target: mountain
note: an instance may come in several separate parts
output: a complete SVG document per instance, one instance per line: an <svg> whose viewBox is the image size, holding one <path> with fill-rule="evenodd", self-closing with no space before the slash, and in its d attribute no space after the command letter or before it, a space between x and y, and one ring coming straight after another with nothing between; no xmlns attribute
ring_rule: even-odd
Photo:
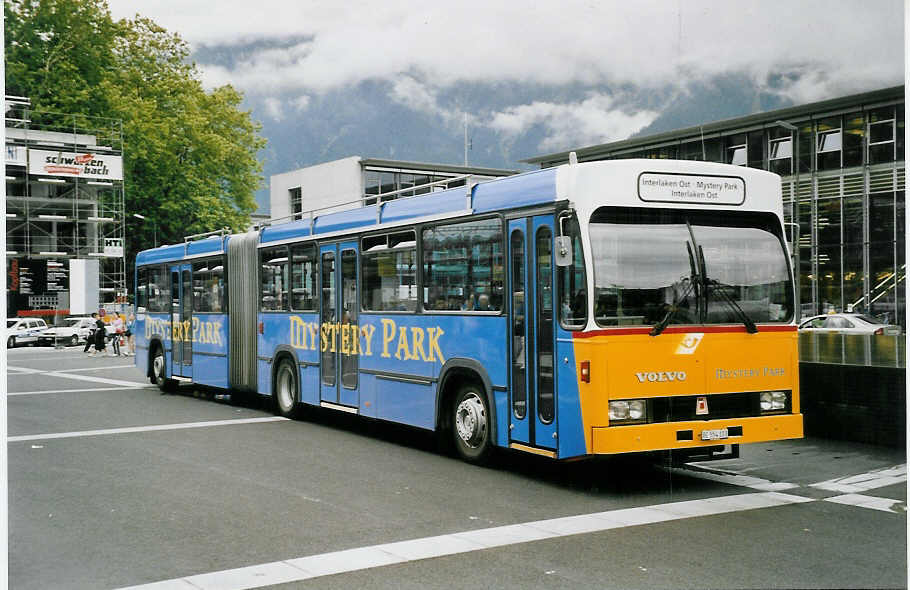
<svg viewBox="0 0 910 590"><path fill-rule="evenodd" d="M759 87L748 75L728 74L678 88L653 89L615 88L577 84L556 86L510 82L493 83L469 82L438 88L421 81L417 75L404 75L397 81L374 79L322 92L239 88L245 92L244 108L251 109L269 143L262 153L266 187L273 174L353 155L435 163L462 164L464 160L464 113L468 113L469 164L493 168L532 169L518 160L547 153L624 139L632 135L647 135L792 105L775 88ZM231 70L261 49L272 47L264 40L248 45L198 48L192 58L202 68L217 66ZM256 193L261 213L269 210L267 187ZM284 40L274 48L279 50L289 42Z"/></svg>

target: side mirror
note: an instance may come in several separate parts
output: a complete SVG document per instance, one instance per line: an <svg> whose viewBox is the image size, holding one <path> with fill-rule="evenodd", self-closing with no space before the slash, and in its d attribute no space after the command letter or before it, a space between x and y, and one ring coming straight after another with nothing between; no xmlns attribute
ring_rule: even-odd
<svg viewBox="0 0 910 590"><path fill-rule="evenodd" d="M556 266L561 267L570 266L573 262L573 257L572 242L570 236L557 236L555 239L555 260Z"/></svg>

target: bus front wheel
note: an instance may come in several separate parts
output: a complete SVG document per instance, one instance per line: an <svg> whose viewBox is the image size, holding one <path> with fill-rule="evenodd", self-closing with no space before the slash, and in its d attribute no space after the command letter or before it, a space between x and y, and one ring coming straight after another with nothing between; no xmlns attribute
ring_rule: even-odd
<svg viewBox="0 0 910 590"><path fill-rule="evenodd" d="M297 417L299 405L298 402L298 384L296 367L293 362L286 358L280 362L276 372L274 394L276 408L281 416L292 419Z"/></svg>
<svg viewBox="0 0 910 590"><path fill-rule="evenodd" d="M492 447L490 421L490 414L485 395L480 388L473 384L468 384L461 387L455 397L452 407L452 428L455 447L460 457L469 463L481 463L488 459Z"/></svg>
<svg viewBox="0 0 910 590"><path fill-rule="evenodd" d="M153 372L152 379L162 393L172 392L176 387L176 381L166 378L166 362L163 350L160 348L156 349L152 364Z"/></svg>

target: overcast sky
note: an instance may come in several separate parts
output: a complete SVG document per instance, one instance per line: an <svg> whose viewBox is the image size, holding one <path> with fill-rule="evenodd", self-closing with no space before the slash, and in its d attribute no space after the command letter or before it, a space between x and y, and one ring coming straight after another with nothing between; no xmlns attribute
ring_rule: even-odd
<svg viewBox="0 0 910 590"><path fill-rule="evenodd" d="M482 122L505 134L518 133L532 125L550 126L553 146L560 145L560 125L567 128L573 120L585 120L594 137L575 140L622 139L653 121L660 114L652 107L621 105L616 95L624 91L672 90L684 93L688 85L730 72L747 75L797 103L812 101L901 84L904 78L903 3L899 0L842 1L824 0L660 0L563 0L538 3L496 0L355 2L276 0L219 0L108 0L115 19L141 13L186 39L194 47L235 45L266 39L279 45L249 54L232 69L199 62L206 86L231 83L249 95L258 95L275 119L290 111L304 111L313 96L367 80L389 80L395 101L446 118L460 116L437 103L438 93L464 82L497 84L503 82L556 86L577 83L588 89L584 95L563 103L532 101L489 113Z"/></svg>

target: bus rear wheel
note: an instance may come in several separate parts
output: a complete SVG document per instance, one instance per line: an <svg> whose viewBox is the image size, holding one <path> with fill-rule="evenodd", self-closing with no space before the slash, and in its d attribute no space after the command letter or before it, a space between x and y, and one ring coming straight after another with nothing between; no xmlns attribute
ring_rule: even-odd
<svg viewBox="0 0 910 590"><path fill-rule="evenodd" d="M291 361L286 358L280 362L276 372L274 392L273 393L276 407L280 415L287 418L292 419L296 418L299 413L298 394L299 391L296 367Z"/></svg>
<svg viewBox="0 0 910 590"><path fill-rule="evenodd" d="M159 347L155 352L152 365L152 381L157 384L159 390L163 393L173 392L176 388L176 381L166 378L166 362L163 350Z"/></svg>
<svg viewBox="0 0 910 590"><path fill-rule="evenodd" d="M457 392L452 405L452 429L455 447L460 457L467 462L478 464L486 461L489 457L492 447L490 419L490 414L485 395L481 389L472 383L462 386Z"/></svg>

